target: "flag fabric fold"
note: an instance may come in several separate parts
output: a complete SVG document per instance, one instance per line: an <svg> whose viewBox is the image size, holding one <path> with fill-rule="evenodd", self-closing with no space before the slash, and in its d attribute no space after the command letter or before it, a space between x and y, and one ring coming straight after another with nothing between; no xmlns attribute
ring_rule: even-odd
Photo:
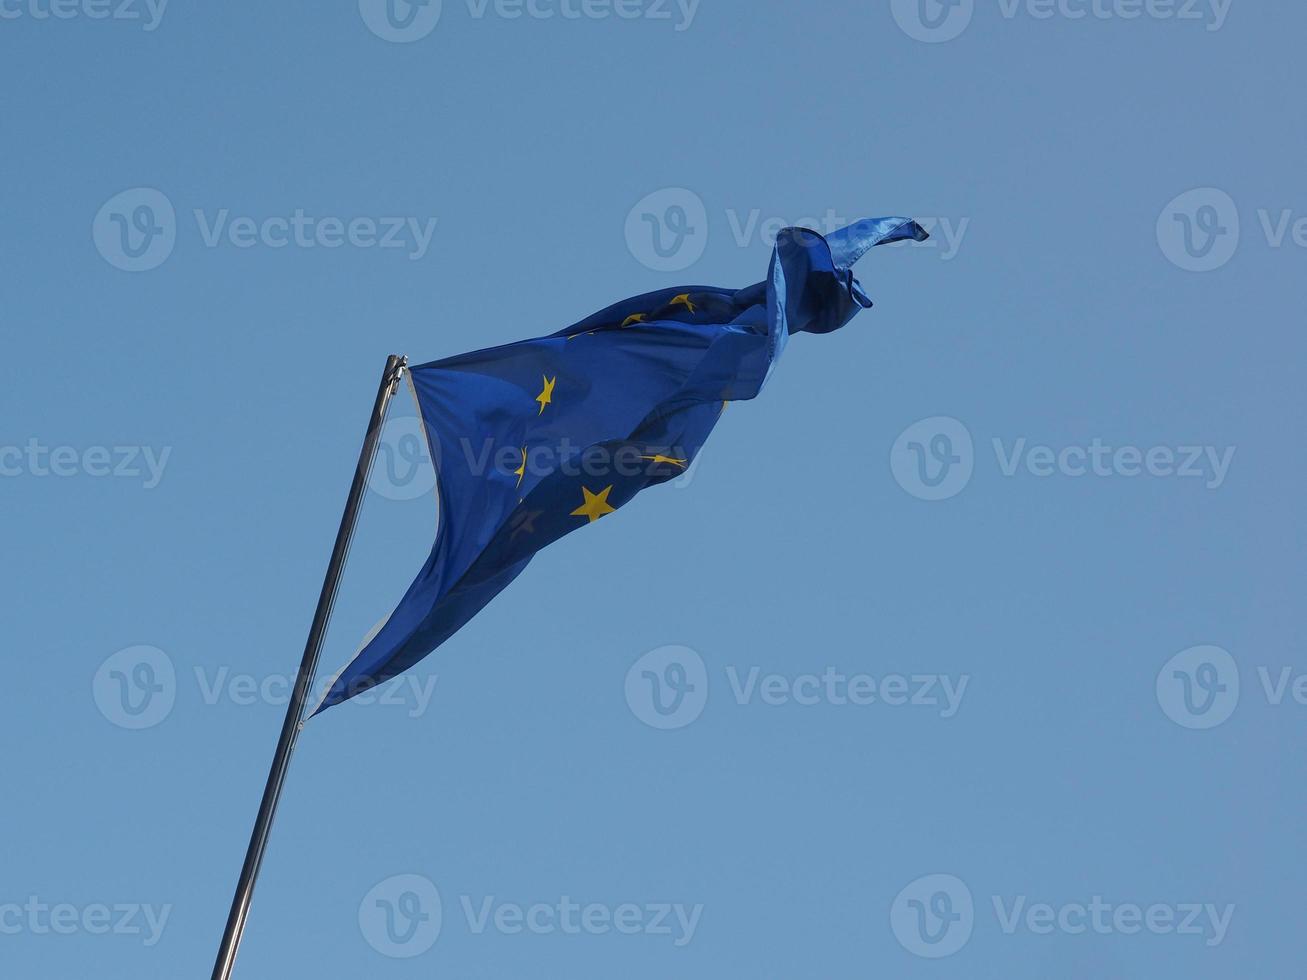
<svg viewBox="0 0 1307 980"><path fill-rule="evenodd" d="M431 554L395 610L332 681L315 714L399 674L440 646L521 573L536 553L560 537L615 512L644 488L676 478L691 465L727 403L757 396L792 333L831 333L871 304L851 268L873 246L929 237L914 220L893 217L864 220L826 236L804 229L787 229L778 236L766 281L743 289L691 286L664 289L622 301L552 335L451 357L410 368L410 376L436 474L439 525Z"/></svg>

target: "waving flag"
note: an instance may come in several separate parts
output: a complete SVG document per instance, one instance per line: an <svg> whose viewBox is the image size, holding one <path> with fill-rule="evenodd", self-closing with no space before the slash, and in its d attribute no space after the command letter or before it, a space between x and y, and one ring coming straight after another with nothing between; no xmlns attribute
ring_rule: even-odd
<svg viewBox="0 0 1307 980"><path fill-rule="evenodd" d="M792 333L828 333L845 325L861 309L872 305L850 269L872 246L928 236L917 223L905 218L868 219L826 237L804 229L787 229L778 237L766 281L740 290L696 285L666 289L622 301L554 334L412 367L410 376L436 472L440 521L432 553L397 607L333 681L317 711L342 702L402 672L441 645L522 572L536 552L566 534L615 512L646 487L673 479L690 466L728 402L756 397Z"/></svg>

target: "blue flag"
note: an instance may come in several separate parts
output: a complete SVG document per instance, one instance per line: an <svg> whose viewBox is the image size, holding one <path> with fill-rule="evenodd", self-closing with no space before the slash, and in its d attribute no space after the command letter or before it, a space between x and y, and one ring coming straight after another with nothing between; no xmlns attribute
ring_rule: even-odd
<svg viewBox="0 0 1307 980"><path fill-rule="evenodd" d="M851 272L853 264L875 245L928 237L916 221L894 217L865 220L825 237L805 229L787 229L778 236L766 281L743 289L695 286L666 289L621 301L557 333L411 367L410 376L437 477L439 524L433 551L398 606L332 682L317 712L346 700L402 672L441 645L522 572L535 553L566 534L615 512L644 488L676 478L691 465L728 402L756 397L793 332L830 333L872 304Z"/></svg>

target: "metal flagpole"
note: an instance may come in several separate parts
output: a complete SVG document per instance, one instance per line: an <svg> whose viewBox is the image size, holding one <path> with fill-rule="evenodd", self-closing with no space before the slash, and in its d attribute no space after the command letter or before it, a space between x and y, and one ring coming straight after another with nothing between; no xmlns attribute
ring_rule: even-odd
<svg viewBox="0 0 1307 980"><path fill-rule="evenodd" d="M303 722L303 716L366 487L367 478L376 453L389 402L408 363L404 356L390 355L386 364L307 641L295 686L282 729L213 971L211 980L229 980L247 919L256 881L289 765Z"/></svg>

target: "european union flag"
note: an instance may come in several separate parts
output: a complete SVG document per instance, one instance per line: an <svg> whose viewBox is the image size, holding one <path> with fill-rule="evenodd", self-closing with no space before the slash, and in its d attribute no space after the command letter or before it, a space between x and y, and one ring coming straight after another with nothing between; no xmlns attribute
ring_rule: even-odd
<svg viewBox="0 0 1307 980"><path fill-rule="evenodd" d="M410 368L410 376L437 476L439 527L432 553L397 607L332 683L318 711L350 698L402 672L441 645L519 575L536 553L562 536L615 512L644 488L673 479L689 467L728 403L756 397L793 332L827 333L840 328L871 303L850 269L872 246L929 237L914 220L892 217L865 220L825 237L805 229L787 228L777 239L766 281L741 290L693 285L667 289L624 300L550 336L469 353Z"/></svg>

